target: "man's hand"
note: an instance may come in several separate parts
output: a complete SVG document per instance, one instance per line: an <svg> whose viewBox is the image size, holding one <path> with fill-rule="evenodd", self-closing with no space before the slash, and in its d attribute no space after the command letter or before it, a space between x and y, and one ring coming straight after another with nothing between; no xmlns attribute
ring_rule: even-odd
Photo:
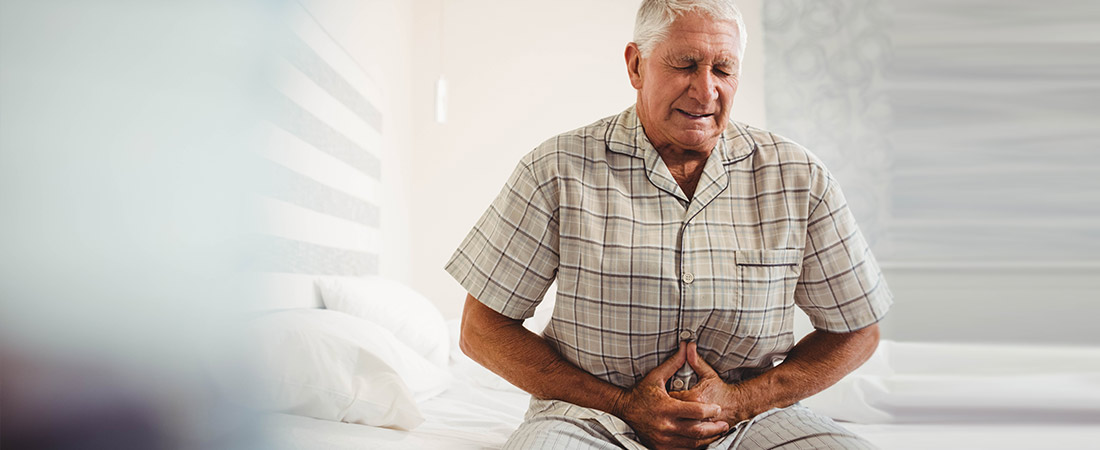
<svg viewBox="0 0 1100 450"><path fill-rule="evenodd" d="M722 410L718 419L734 424L752 417L755 412L750 408L745 408L741 399L741 390L737 385L726 383L698 353L696 343L692 342L686 345L686 360L698 377L697 383L689 390L669 393L671 397L682 401L717 404L722 406Z"/></svg>
<svg viewBox="0 0 1100 450"><path fill-rule="evenodd" d="M721 413L715 420L736 424L772 408L789 406L828 387L858 367L871 356L877 346L879 338L878 324L874 324L862 329L846 333L833 333L817 330L810 333L791 349L783 363L756 377L733 384L726 384L697 352L695 344L689 344L686 360L699 377L698 383L689 390L670 393L671 397L679 400L720 405Z"/></svg>
<svg viewBox="0 0 1100 450"><path fill-rule="evenodd" d="M489 308L472 296L468 296L463 315L460 347L472 358L516 385L538 397L556 399L614 414L630 425L645 444L658 449L693 449L705 446L721 437L730 428L726 422L711 420L722 412L718 405L686 402L670 398L664 385L686 361L686 345L681 344L679 352L652 371L632 389L626 390L601 380L567 362L542 339L524 328L521 321L508 318Z"/></svg>
<svg viewBox="0 0 1100 450"><path fill-rule="evenodd" d="M722 414L721 407L709 401L697 402L693 400L688 401L671 397L665 387L666 383L695 351L693 346L690 352L686 343L681 343L679 351L651 372L631 389L623 392L612 412L630 425L646 445L658 449L695 449L703 447L718 439L730 429L727 421L715 420Z"/></svg>
<svg viewBox="0 0 1100 450"><path fill-rule="evenodd" d="M656 449L697 449L718 439L729 430L728 422L713 420L722 413L718 405L680 401L669 396L665 384L687 360L687 345L682 343L679 352L653 370L629 391L602 381L567 362L540 337L523 328L522 321L511 319L487 307L469 294L463 313L460 347L473 359L523 389L538 397L555 399L612 413L630 425L644 444Z"/></svg>
<svg viewBox="0 0 1100 450"><path fill-rule="evenodd" d="M717 440L729 430L730 425L773 407L788 406L829 386L857 367L872 354L878 341L877 324L849 333L838 334L814 331L793 347L784 362L760 376L732 385L725 384L696 351L695 344L683 344L677 353L652 371L629 391L599 379L564 360L545 340L522 327L522 321L505 317L468 294L463 316L460 346L471 358L537 397L560 400L614 414L631 426L643 442L655 448L698 448ZM669 394L664 385L686 361L700 377L699 383L688 391Z"/></svg>

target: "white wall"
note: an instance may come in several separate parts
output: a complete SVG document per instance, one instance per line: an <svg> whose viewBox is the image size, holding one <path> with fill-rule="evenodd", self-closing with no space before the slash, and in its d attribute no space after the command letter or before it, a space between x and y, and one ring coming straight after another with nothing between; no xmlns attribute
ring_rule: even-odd
<svg viewBox="0 0 1100 450"><path fill-rule="evenodd" d="M627 79L623 52L631 37L638 0L601 1L513 2L498 0L432 0L402 1L303 0L302 4L386 91L385 155L383 162L383 232L382 275L402 280L432 299L447 317L459 317L465 291L441 269L459 243L493 199L521 156L549 137L621 111L633 103L636 96ZM749 35L740 88L735 101L734 119L758 126L765 127L762 0L739 2ZM448 123L435 122L435 86L440 74L449 82ZM811 328L803 317L795 324L800 335Z"/></svg>
<svg viewBox="0 0 1100 450"><path fill-rule="evenodd" d="M303 0L299 2L384 91L384 133L381 274L407 283L434 300L447 317L458 317L465 292L441 267L500 189L519 158L547 138L623 110L633 103L635 95L626 76L623 52L631 37L638 0L530 2L495 0ZM734 118L758 126L764 125L762 40L760 36L760 0L742 2L750 38ZM449 83L448 123L440 124L434 120L435 82L441 74Z"/></svg>
<svg viewBox="0 0 1100 450"><path fill-rule="evenodd" d="M409 169L411 212L411 264L415 286L435 301L447 317L458 317L466 293L442 268L452 253L501 188L520 157L549 137L619 112L634 103L635 93L628 83L623 54L631 37L638 0L599 1L569 0L546 2L487 0L454 0L416 3L416 35L412 105L414 137ZM734 118L759 126L763 125L763 66L760 33L760 1L741 2L750 38L744 66L744 77L735 104ZM441 72L449 80L448 123L434 123L434 85Z"/></svg>

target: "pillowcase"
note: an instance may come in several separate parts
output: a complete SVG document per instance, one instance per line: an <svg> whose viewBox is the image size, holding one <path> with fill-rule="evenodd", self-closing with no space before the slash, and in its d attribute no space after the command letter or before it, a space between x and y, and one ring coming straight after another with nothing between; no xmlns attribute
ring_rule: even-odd
<svg viewBox="0 0 1100 450"><path fill-rule="evenodd" d="M445 321L438 309L426 298L400 282L378 277L364 278L324 278L317 281L325 307L367 320L384 327L394 334L398 339L420 355L440 368L447 369L450 342Z"/></svg>
<svg viewBox="0 0 1100 450"><path fill-rule="evenodd" d="M253 326L261 342L258 362L261 378L259 406L266 410L297 414L321 419L408 430L422 423L424 418L417 405L417 401L424 400L445 390L450 385L450 376L407 347L382 326L336 311L317 309L302 309L269 313L255 320Z"/></svg>

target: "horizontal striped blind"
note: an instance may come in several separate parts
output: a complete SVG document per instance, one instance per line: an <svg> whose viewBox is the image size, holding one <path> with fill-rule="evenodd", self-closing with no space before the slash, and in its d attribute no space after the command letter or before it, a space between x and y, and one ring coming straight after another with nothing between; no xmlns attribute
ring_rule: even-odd
<svg viewBox="0 0 1100 450"><path fill-rule="evenodd" d="M901 0L765 1L765 21L768 124L773 130L799 141L821 156L838 177L859 220L884 266L954 264L963 266L1034 265L1096 266L1100 256L1100 95L1100 3L1063 0L1039 3L1015 0L934 0L914 2Z"/></svg>

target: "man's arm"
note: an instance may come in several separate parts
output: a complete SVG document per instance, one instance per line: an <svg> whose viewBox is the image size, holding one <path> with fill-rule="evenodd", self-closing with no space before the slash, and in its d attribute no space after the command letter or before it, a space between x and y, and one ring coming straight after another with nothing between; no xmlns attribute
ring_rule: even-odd
<svg viewBox="0 0 1100 450"><path fill-rule="evenodd" d="M564 360L546 341L523 327L522 322L500 314L468 294L462 316L460 347L471 358L522 389L540 398L555 399L611 413L626 421L645 442L658 448L696 448L704 446L717 439L729 429L728 422L710 421L722 412L717 405L672 399L665 389L665 382L687 361L686 345L674 356L654 370L630 390L625 390L599 379Z"/></svg>
<svg viewBox="0 0 1100 450"><path fill-rule="evenodd" d="M718 403L722 408L721 419L734 424L775 407L785 407L819 392L832 385L864 363L876 350L879 339L879 331L877 323L859 330L847 333L833 333L817 330L810 333L791 349L783 363L755 378L736 384L726 384L718 375L697 353L694 344L689 346L687 360L701 379L691 390L671 393L672 397L689 401Z"/></svg>

